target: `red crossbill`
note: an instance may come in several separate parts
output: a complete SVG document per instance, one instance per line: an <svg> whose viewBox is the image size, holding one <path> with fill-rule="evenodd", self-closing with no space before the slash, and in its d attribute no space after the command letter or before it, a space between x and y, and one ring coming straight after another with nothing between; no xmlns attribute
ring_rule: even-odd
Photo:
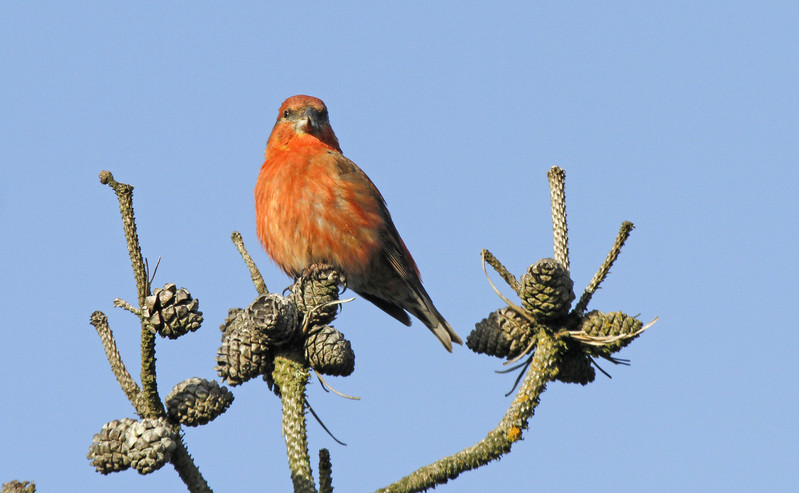
<svg viewBox="0 0 799 493"><path fill-rule="evenodd" d="M383 198L377 188L362 170L342 154L338 141L328 120L328 111L321 99L299 95L287 99L280 107L277 120L267 143L265 161L260 170L255 190L257 233L266 251L276 264L288 275L298 277L313 264L329 264L344 275L348 287L407 326L412 324L408 312L424 323L451 353L453 343L462 344L461 339L436 308L422 285L418 268L396 229Z"/></svg>

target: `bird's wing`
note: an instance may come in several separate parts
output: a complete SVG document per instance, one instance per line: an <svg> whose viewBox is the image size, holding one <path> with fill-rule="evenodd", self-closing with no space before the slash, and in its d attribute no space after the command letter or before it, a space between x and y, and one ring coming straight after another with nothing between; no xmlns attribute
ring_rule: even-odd
<svg viewBox="0 0 799 493"><path fill-rule="evenodd" d="M420 280L420 273L415 262L400 236L392 220L384 199L375 185L357 165L345 157L339 154L340 158L336 162L336 168L341 178L350 182L375 201L379 213L383 220L383 227L381 232L382 254L398 275L405 280L411 282Z"/></svg>

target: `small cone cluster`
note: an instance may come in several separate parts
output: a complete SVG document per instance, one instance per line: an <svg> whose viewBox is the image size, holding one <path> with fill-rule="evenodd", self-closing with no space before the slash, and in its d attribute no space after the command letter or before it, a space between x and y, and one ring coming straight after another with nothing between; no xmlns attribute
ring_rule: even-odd
<svg viewBox="0 0 799 493"><path fill-rule="evenodd" d="M529 267L518 283L518 292L522 307L507 306L493 312L488 317L477 323L466 341L467 346L475 352L512 360L534 350L533 342L537 332L543 330L563 338L564 347L556 379L568 383L578 383L584 385L594 380L595 372L591 357L596 356L608 358L632 341L641 331L642 323L635 318L619 312L607 313L593 311L586 314L570 313L571 305L575 298L572 281L567 270L554 259L544 258Z"/></svg>
<svg viewBox="0 0 799 493"><path fill-rule="evenodd" d="M530 351L534 349L530 344L534 339L536 331L561 324L567 319L571 303L574 299L573 284L566 269L553 259L545 257L529 267L519 283L518 293L521 299L523 307L504 307L491 313L487 318L477 323L475 328L467 338L467 347L476 352L498 357L512 359L518 357L525 351Z"/></svg>
<svg viewBox="0 0 799 493"><path fill-rule="evenodd" d="M320 373L345 377L354 371L354 353L348 340L336 329L329 325L337 314L339 285L343 279L336 271L326 266L314 266L291 286L289 295L285 297L270 293L260 294L246 309L236 308L231 309L225 322L220 327L222 334L222 343L218 351L216 371L225 383L235 386L262 375L272 389L274 383L272 377L275 350L295 346L303 352L309 365Z"/></svg>
<svg viewBox="0 0 799 493"><path fill-rule="evenodd" d="M138 421L128 418L124 418L106 423L98 434L95 434L87 457L98 472L105 474L122 471L132 467L142 474L148 474L162 467L170 460L179 440L172 425L164 419L145 419Z"/></svg>
<svg viewBox="0 0 799 493"><path fill-rule="evenodd" d="M120 420L114 420L108 423L104 424L100 432L94 435L93 442L87 457L98 472L105 474L127 470L130 466L130 458L127 453L125 437L128 428L137 421L129 418L123 418Z"/></svg>

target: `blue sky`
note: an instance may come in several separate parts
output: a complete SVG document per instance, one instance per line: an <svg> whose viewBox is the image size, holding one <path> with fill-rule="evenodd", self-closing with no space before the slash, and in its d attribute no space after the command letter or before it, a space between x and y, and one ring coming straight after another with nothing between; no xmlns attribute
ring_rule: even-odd
<svg viewBox="0 0 799 493"><path fill-rule="evenodd" d="M438 307L464 339L478 321L501 305L480 270L479 249L488 248L517 275L538 259L552 255L547 169L556 164L566 169L572 275L579 295L605 256L623 219L637 226L592 308L661 320L620 355L633 361L588 386L550 384L526 435L509 456L436 489L445 492L553 490L634 491L786 491L795 486L798 326L791 314L797 299L799 108L799 8L794 2L425 2L379 3L283 2L229 6L211 3L84 2L79 4L4 2L0 6L0 253L2 322L0 480L33 479L42 491L182 491L184 486L169 466L145 478L129 471L102 478L84 458L92 437L107 420L135 416L112 374L88 316L96 309L107 313L128 367L138 375L138 325L131 315L111 305L116 296L135 302L135 290L114 194L96 180L101 169L136 187L134 199L144 256L162 260L155 283L185 285L199 301L206 323L196 334L158 344L159 389L164 396L176 382L195 376L212 378L220 325L230 307L246 306L256 294L229 235L239 229L273 291L290 284L256 244L252 191L278 106L288 96L304 93L324 99L343 150L377 183ZM311 454L326 446L332 453L334 486L340 491L373 491L429 462L473 444L497 424L508 404L513 376L494 374L502 362L461 348L450 356L419 322L407 329L360 298L346 306L335 324L352 342L357 358L354 376L331 380L336 389L363 397L356 403L322 391L316 381L309 389L310 403L347 447L337 446L316 423L309 421ZM186 430L186 444L215 491L288 491L290 483L279 423L279 402L261 383L251 382L233 390L237 400L226 414L207 426Z"/></svg>

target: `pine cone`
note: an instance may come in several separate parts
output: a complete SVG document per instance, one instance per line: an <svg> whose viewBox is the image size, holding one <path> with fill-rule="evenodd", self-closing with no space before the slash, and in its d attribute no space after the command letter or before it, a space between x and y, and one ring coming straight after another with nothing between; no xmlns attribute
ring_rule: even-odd
<svg viewBox="0 0 799 493"><path fill-rule="evenodd" d="M467 338L466 344L472 351L498 357L511 359L519 355L527 348L534 333L532 325L514 310L509 307L504 307L493 312L485 319L476 324L474 329Z"/></svg>
<svg viewBox="0 0 799 493"><path fill-rule="evenodd" d="M640 330L643 324L634 317L629 316L621 312L617 312L603 313L599 311L591 311L585 315L580 329L593 338L610 338L615 339L601 346L591 346L591 349L597 354L608 356L618 351L629 344L637 336L636 332Z"/></svg>
<svg viewBox="0 0 799 493"><path fill-rule="evenodd" d="M154 290L152 295L146 298L143 316L149 318L149 322L161 336L175 339L180 336L198 329L203 321L202 313L198 309L199 301L192 298L188 290L184 288L177 289L174 283L167 283L163 289L158 288Z"/></svg>
<svg viewBox="0 0 799 493"><path fill-rule="evenodd" d="M237 327L251 324L251 321L247 314L247 310L240 308L230 308L224 324L220 325L220 330L222 333L222 341L228 333L236 329Z"/></svg>
<svg viewBox="0 0 799 493"><path fill-rule="evenodd" d="M345 339L343 334L333 327L326 325L318 325L311 329L305 342L305 356L311 367L323 374L339 376L348 376L354 371L355 357L349 341Z"/></svg>
<svg viewBox="0 0 799 493"><path fill-rule="evenodd" d="M131 460L128 454L128 446L125 438L127 430L137 421L129 418L124 418L120 420L114 420L108 423L104 424L100 432L94 435L87 457L98 472L105 475L114 472L118 472L128 469L131 465Z"/></svg>
<svg viewBox="0 0 799 493"><path fill-rule="evenodd" d="M178 439L173 430L172 426L163 418L153 419L148 418L134 423L126 430L125 439L132 466L141 474L147 474L159 469L170 460L173 452L176 448Z"/></svg>
<svg viewBox="0 0 799 493"><path fill-rule="evenodd" d="M262 332L254 328L251 321L244 311L239 311L234 314L227 329L223 334L222 343L217 355L217 364L215 368L223 382L235 386L262 374L271 374L274 366L273 356Z"/></svg>
<svg viewBox="0 0 799 493"><path fill-rule="evenodd" d="M520 279L521 288L519 294L524 307L528 310L538 319L542 321L554 320L563 317L568 313L571 303L574 299L573 284L568 272L560 263L550 258L544 258L529 267L527 272Z"/></svg>
<svg viewBox="0 0 799 493"><path fill-rule="evenodd" d="M277 347L288 343L299 333L297 308L290 300L276 294L266 293L258 296L247 309L247 314L256 328L261 331L271 347Z"/></svg>
<svg viewBox="0 0 799 493"><path fill-rule="evenodd" d="M339 299L338 285L345 283L343 276L329 266L314 266L302 277L298 279L291 287L291 292L289 296L294 302L301 315L303 325L309 327L328 324L334 320L338 310L338 304L328 304Z"/></svg>
<svg viewBox="0 0 799 493"><path fill-rule="evenodd" d="M16 480L12 480L3 484L0 488L0 493L35 493L36 489L35 484L29 481L25 481L21 482Z"/></svg>
<svg viewBox="0 0 799 493"><path fill-rule="evenodd" d="M234 400L233 394L228 391L226 387L220 386L217 382L194 377L186 380L176 385L165 399L168 415L171 421L189 426L203 425L225 412Z"/></svg>
<svg viewBox="0 0 799 493"><path fill-rule="evenodd" d="M556 379L566 383L578 383L582 385L586 385L595 379L596 372L592 365L589 357L578 344L570 343L564 353L558 366L559 370Z"/></svg>

